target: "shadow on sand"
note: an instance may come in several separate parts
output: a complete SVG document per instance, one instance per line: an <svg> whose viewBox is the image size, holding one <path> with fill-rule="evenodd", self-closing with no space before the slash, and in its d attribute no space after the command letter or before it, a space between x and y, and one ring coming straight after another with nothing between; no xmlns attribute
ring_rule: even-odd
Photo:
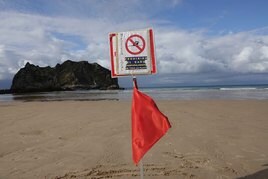
<svg viewBox="0 0 268 179"><path fill-rule="evenodd" d="M239 179L268 179L268 168L257 172L250 175L244 176L245 177L236 178ZM264 164L266 165L262 165L264 166L268 166L268 164Z"/></svg>

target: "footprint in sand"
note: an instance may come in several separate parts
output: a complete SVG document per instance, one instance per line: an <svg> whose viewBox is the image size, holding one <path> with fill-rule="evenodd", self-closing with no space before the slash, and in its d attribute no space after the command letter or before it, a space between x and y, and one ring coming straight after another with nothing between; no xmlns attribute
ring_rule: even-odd
<svg viewBox="0 0 268 179"><path fill-rule="evenodd" d="M27 135L25 136L30 135L41 135L42 133L42 131L40 130L31 130L33 131L20 132L20 135Z"/></svg>
<svg viewBox="0 0 268 179"><path fill-rule="evenodd" d="M123 164L119 165L111 165L107 166L103 165L98 165L95 167L91 169L87 169L82 171L72 172L67 173L63 176L56 176L55 179L59 179L78 178L93 178L97 179L106 178L112 178L117 177L122 178L127 178L136 177L140 175L140 173L139 168L135 167L131 165ZM179 170L170 166L163 165L145 164L144 167L144 176L151 176L155 177L160 176L171 176L186 175L191 178L195 175L191 175L187 173L183 173Z"/></svg>

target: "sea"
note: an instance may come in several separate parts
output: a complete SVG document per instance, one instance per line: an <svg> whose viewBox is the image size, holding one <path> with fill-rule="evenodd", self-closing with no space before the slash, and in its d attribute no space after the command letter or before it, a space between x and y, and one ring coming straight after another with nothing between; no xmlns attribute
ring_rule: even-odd
<svg viewBox="0 0 268 179"><path fill-rule="evenodd" d="M218 99L239 100L268 100L268 84L266 85L231 85L223 86L225 85L213 86L201 86L167 87L139 88L140 91L150 96L156 100L199 100L210 99L214 100ZM132 96L132 88L127 88L123 90L85 90L67 91L45 92L38 93L18 94L0 94L0 102L5 102L20 101L24 102L37 101L89 101L112 100L131 100Z"/></svg>

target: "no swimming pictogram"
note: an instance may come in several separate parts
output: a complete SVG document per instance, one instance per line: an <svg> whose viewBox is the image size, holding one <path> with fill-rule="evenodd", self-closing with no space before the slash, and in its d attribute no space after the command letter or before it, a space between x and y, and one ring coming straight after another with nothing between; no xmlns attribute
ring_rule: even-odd
<svg viewBox="0 0 268 179"><path fill-rule="evenodd" d="M136 34L129 36L126 41L125 43L125 47L128 53L132 54L133 55L137 55L143 52L145 48L145 41L143 37L137 34Z"/></svg>
<svg viewBox="0 0 268 179"><path fill-rule="evenodd" d="M113 78L124 76L143 75L156 74L156 65L153 31L153 30L149 28L147 29L135 30L131 31L121 32L114 32L109 34L110 49L111 65L111 73Z"/></svg>

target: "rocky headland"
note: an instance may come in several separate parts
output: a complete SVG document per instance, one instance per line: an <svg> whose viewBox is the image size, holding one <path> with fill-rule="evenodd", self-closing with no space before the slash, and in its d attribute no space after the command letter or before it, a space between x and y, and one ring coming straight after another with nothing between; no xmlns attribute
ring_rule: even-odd
<svg viewBox="0 0 268 179"><path fill-rule="evenodd" d="M55 91L78 90L83 90L98 89L102 90L115 89L119 89L118 80L115 78L111 78L111 71L103 67L96 63L89 63L86 61L75 62L70 60L68 60L61 64L58 64L54 67L46 66L48 67L41 67L28 63L16 73L13 79L11 89L5 92L14 93L42 92Z"/></svg>

